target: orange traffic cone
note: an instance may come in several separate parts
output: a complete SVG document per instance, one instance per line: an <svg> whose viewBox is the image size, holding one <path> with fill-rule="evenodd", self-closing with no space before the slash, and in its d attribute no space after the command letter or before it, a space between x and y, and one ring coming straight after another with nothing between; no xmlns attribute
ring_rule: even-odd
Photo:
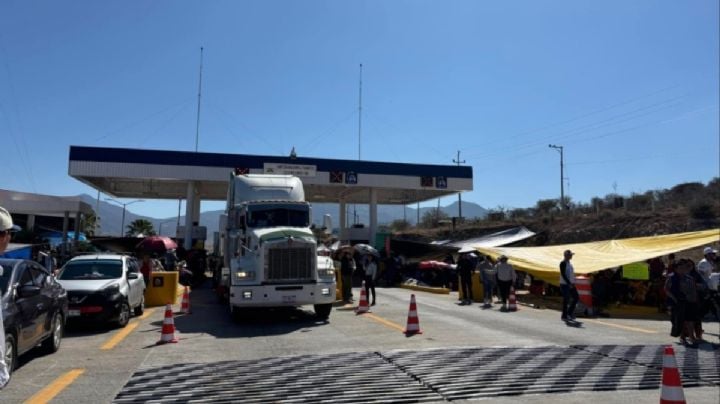
<svg viewBox="0 0 720 404"><path fill-rule="evenodd" d="M514 287L511 286L508 301L508 311L517 311L517 305L515 292Z"/></svg>
<svg viewBox="0 0 720 404"><path fill-rule="evenodd" d="M178 341L175 337L174 333L175 333L174 321L173 318L172 306L169 302L166 307L161 334L161 339L157 343L158 345L168 343L177 343Z"/></svg>
<svg viewBox="0 0 720 404"><path fill-rule="evenodd" d="M191 314L190 306L189 289L186 285L184 291L182 298L181 307L181 313L186 314Z"/></svg>
<svg viewBox="0 0 720 404"><path fill-rule="evenodd" d="M676 360L674 354L673 346L666 346L664 350L662 376L662 380L660 404L686 404L680 376Z"/></svg>
<svg viewBox="0 0 720 404"><path fill-rule="evenodd" d="M369 312L369 307L367 299L366 291L365 286L365 281L362 282L359 304L355 309L356 314L360 314Z"/></svg>
<svg viewBox="0 0 720 404"><path fill-rule="evenodd" d="M411 297L408 315L407 321L407 325L404 333L409 336L415 334L422 334L422 331L420 329L416 303L414 294L412 294Z"/></svg>

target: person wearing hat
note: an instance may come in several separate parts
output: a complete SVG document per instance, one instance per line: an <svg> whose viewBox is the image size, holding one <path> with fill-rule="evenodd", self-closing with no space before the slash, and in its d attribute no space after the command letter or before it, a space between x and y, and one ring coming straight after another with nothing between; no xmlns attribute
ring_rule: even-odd
<svg viewBox="0 0 720 404"><path fill-rule="evenodd" d="M459 252L460 256L457 265L457 271L460 281L460 290L462 293L463 297L461 305L468 305L472 304L473 297L472 290L472 273L475 268L475 264L470 254L474 250L469 247L463 247Z"/></svg>
<svg viewBox="0 0 720 404"><path fill-rule="evenodd" d="M563 307L561 319L564 321L569 320L575 320L574 312L579 299L579 295L575 286L576 278L575 280L574 268L571 262L571 260L574 254L571 250L564 250L564 259L559 263L560 271L560 285L563 298Z"/></svg>
<svg viewBox="0 0 720 404"><path fill-rule="evenodd" d="M508 263L508 257L504 255L499 255L498 262L495 267L497 275L497 284L502 302L501 311L507 311L507 303L510 293L510 289L516 280L517 279L517 275L512 265Z"/></svg>
<svg viewBox="0 0 720 404"><path fill-rule="evenodd" d="M717 255L717 250L714 250L712 247L708 246L703 249L704 258L698 262L697 266L697 270L705 281L706 283L710 284L710 278L712 273L717 271L715 260Z"/></svg>
<svg viewBox="0 0 720 404"><path fill-rule="evenodd" d="M20 230L18 226L14 225L10 213L2 207L0 207L0 254L4 253L8 246L13 232ZM5 336L3 320L2 305L0 303L0 390L6 386L10 379L9 369L5 361ZM2 275L3 268L0 265L0 275ZM2 297L0 290L0 302Z"/></svg>

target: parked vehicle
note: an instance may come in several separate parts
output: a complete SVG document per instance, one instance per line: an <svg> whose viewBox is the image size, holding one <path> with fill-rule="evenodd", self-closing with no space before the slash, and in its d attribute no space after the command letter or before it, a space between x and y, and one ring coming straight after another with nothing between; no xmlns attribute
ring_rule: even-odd
<svg viewBox="0 0 720 404"><path fill-rule="evenodd" d="M60 347L68 311L67 293L46 268L33 261L21 259L0 259L0 286L2 311L5 334L5 357L4 359L11 373L17 364L18 357L39 345L45 353L55 353Z"/></svg>
<svg viewBox="0 0 720 404"><path fill-rule="evenodd" d="M58 281L68 292L69 308L68 313L69 319L86 320L101 322L111 322L120 327L126 326L133 310L135 315L144 314L144 299L145 283L139 268L139 264L135 258L118 254L93 254L74 257L62 267L57 277Z"/></svg>

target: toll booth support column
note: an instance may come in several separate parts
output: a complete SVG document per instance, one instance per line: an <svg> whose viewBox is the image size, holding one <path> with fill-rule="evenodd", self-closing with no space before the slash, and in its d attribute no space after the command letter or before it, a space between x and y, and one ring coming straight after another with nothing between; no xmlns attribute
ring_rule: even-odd
<svg viewBox="0 0 720 404"><path fill-rule="evenodd" d="M77 249L78 248L80 232L82 228L81 224L82 216L80 212L75 212L74 230L72 248L72 252L74 253Z"/></svg>
<svg viewBox="0 0 720 404"><path fill-rule="evenodd" d="M69 213L70 212L66 211L64 212L63 223L62 238L61 251L61 255L63 259L66 257L67 253L68 230L69 226Z"/></svg>
<svg viewBox="0 0 720 404"><path fill-rule="evenodd" d="M193 216L196 196L195 193L195 184L193 181L189 181L187 185L186 205L185 220L185 224L183 246L186 250L190 250L192 246L192 238Z"/></svg>
<svg viewBox="0 0 720 404"><path fill-rule="evenodd" d="M370 195L369 214L370 218L369 229L369 245L374 246L376 238L377 228L377 190L374 188L370 188Z"/></svg>
<svg viewBox="0 0 720 404"><path fill-rule="evenodd" d="M346 230L346 203L343 197L339 201L339 237L342 243Z"/></svg>
<svg viewBox="0 0 720 404"><path fill-rule="evenodd" d="M31 214L28 214L27 219L27 228L26 230L31 232L34 231L35 223L35 215Z"/></svg>

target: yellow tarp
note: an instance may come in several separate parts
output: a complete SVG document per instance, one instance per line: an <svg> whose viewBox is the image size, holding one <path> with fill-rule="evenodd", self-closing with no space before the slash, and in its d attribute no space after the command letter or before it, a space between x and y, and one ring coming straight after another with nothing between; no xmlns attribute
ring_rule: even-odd
<svg viewBox="0 0 720 404"><path fill-rule="evenodd" d="M557 285L559 281L559 263L563 257L563 252L568 249L576 253L572 260L574 269L576 274L586 274L612 268L631 263L644 261L648 259L705 245L710 245L720 241L720 228L711 230L646 237L538 247L496 247L492 248L476 247L476 250L495 259L501 255L506 255L515 269L527 272L536 278Z"/></svg>

